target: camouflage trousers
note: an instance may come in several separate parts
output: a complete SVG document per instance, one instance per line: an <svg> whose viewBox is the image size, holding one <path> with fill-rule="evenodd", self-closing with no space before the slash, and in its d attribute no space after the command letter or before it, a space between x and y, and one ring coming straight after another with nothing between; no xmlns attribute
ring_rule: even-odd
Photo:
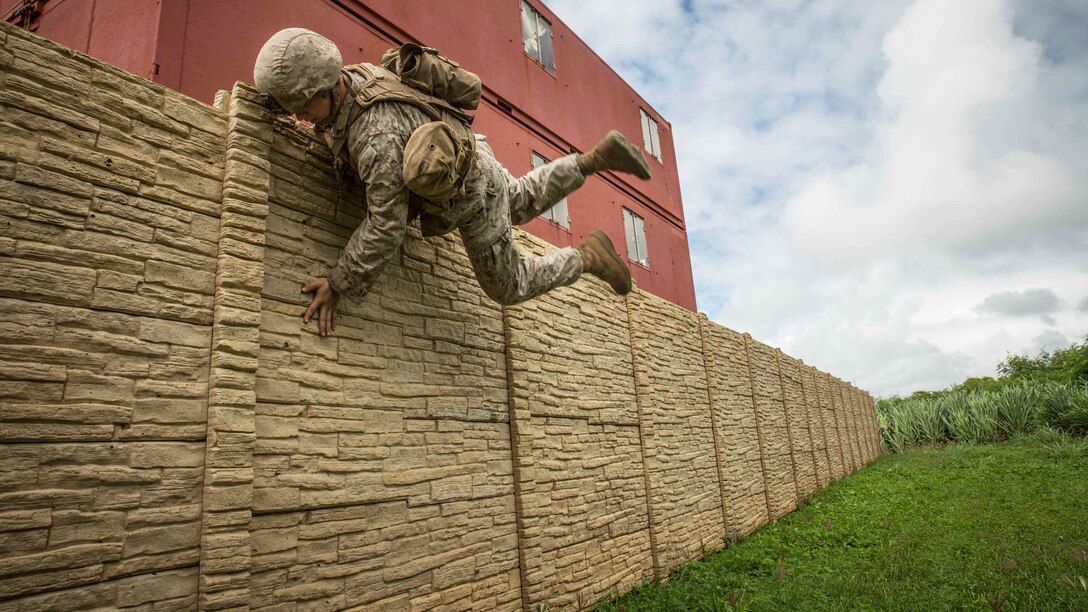
<svg viewBox="0 0 1088 612"><path fill-rule="evenodd" d="M465 248L478 281L487 295L498 303L510 305L520 303L558 287L574 283L583 272L582 257L576 249L567 247L540 256L521 254L515 242L511 226L526 223L552 207L583 184L586 178L578 168L573 154L536 168L521 178L514 178L495 158L489 145L478 137L476 174L467 186L465 198L475 201L461 203L475 211L459 227Z"/></svg>

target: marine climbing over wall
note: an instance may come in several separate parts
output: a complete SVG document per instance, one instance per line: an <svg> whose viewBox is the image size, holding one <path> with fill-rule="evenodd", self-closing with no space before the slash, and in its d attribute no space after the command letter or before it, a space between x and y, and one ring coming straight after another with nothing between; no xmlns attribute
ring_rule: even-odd
<svg viewBox="0 0 1088 612"><path fill-rule="evenodd" d="M302 290L315 295L303 315L304 324L316 315L321 336L333 332L339 298L362 299L402 243L408 223L418 217L424 236L436 236L458 229L476 277L487 296L502 304L516 304L576 281L584 272L599 277L621 296L631 291L631 274L604 231L595 231L577 249L568 247L539 256L522 255L515 243L512 227L532 220L581 186L589 175L605 170L629 173L645 180L651 178L644 155L618 132L611 131L590 152L565 156L515 179L496 159L484 136L471 133L469 110L479 102L479 79L431 50L410 44L386 53L380 66L362 64L345 67L335 43L308 29L291 28L275 33L260 50L254 68L255 84L272 110L313 122L339 161L352 169L366 189L366 215L348 242L337 263L324 277L312 279Z"/></svg>

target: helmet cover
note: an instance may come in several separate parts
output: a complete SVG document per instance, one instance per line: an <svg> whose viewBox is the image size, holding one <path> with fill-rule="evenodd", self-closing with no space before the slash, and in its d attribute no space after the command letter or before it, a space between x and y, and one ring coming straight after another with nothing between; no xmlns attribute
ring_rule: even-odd
<svg viewBox="0 0 1088 612"><path fill-rule="evenodd" d="M298 112L316 93L335 87L339 79L342 63L342 56L334 43L320 34L304 28L289 28L277 32L264 44L257 57L254 68L254 80L258 91L271 95L280 106L292 113Z"/></svg>

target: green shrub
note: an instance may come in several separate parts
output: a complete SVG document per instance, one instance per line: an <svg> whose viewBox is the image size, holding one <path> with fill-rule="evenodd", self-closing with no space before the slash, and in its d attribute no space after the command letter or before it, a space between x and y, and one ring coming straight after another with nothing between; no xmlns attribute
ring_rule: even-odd
<svg viewBox="0 0 1088 612"><path fill-rule="evenodd" d="M998 410L995 393L983 393L957 392L941 398L937 403L943 405L942 415L950 439L959 442L971 444L993 443L998 441Z"/></svg>
<svg viewBox="0 0 1088 612"><path fill-rule="evenodd" d="M938 401L927 399L909 399L890 402L883 400L878 406L878 421L881 426L883 441L889 450L897 452L922 443L939 444L945 440L945 432L942 408Z"/></svg>
<svg viewBox="0 0 1088 612"><path fill-rule="evenodd" d="M1041 446L1043 452L1049 459L1065 459L1088 458L1088 438L1075 436L1058 429L1043 425L1030 437L1031 441Z"/></svg>
<svg viewBox="0 0 1088 612"><path fill-rule="evenodd" d="M946 402L937 399L936 401L918 402L914 408L914 417L917 421L919 433L919 442L935 445L941 444L948 439L947 416L951 406Z"/></svg>
<svg viewBox="0 0 1088 612"><path fill-rule="evenodd" d="M887 451L900 452L913 446L926 445L938 446L950 442L973 444L993 443L1033 433L1038 427L1041 436L1051 430L1069 436L1088 436L1088 383L1021 382L987 391L952 390L944 393L913 396L907 399L882 399L877 404L878 421L881 427L882 441ZM1054 439L1053 444L1059 444L1062 440Z"/></svg>
<svg viewBox="0 0 1088 612"><path fill-rule="evenodd" d="M1057 349L1052 352L1042 351L1034 358L1026 355L1008 355L1004 361L997 365L997 369L1000 375L998 383L1028 380L1035 382L1044 380L1064 384L1072 382L1088 381L1088 336L1082 344L1075 343L1066 349Z"/></svg>
<svg viewBox="0 0 1088 612"><path fill-rule="evenodd" d="M1037 387L1026 383L1002 388L995 393L994 401L997 407L998 426L1005 437L1010 437L1020 434L1028 433L1034 430L1036 425L1036 417L1039 407L1041 393Z"/></svg>
<svg viewBox="0 0 1088 612"><path fill-rule="evenodd" d="M906 398L881 399L876 404L883 445L889 451L898 452L910 447L925 444L937 446L951 442L977 444L995 442L1030 434L1038 428L1049 428L1063 435L1088 436L1088 336L1084 342L1051 352L1043 351L1036 356L1010 355L997 366L999 377L970 378L959 384L943 391L916 391ZM1054 445L1067 444L1061 440L1053 440Z"/></svg>
<svg viewBox="0 0 1088 612"><path fill-rule="evenodd" d="M1038 419L1040 423L1074 435L1088 435L1088 384L1049 384L1041 394L1041 409L1038 415Z"/></svg>

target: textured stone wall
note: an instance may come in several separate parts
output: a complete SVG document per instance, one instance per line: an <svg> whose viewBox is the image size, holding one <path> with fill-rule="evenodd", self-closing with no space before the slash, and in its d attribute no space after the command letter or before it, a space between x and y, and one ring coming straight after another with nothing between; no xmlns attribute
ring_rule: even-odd
<svg viewBox="0 0 1088 612"><path fill-rule="evenodd" d="M526 602L581 607L616 591L625 591L654 575L638 404L634 385L627 305L606 286L596 280L562 288L518 307L506 309L507 347L512 426L516 440L515 473L520 504L519 525L523 582ZM523 244L538 252L550 247L527 236Z"/></svg>
<svg viewBox="0 0 1088 612"><path fill-rule="evenodd" d="M807 497L879 456L872 396L739 333L641 291L622 299L592 278L517 307L501 308L483 297L456 236L424 240L414 228L372 292L360 303L342 302L334 336L322 338L299 320L308 299L301 285L331 266L362 215L359 188L334 176L326 149L303 128L269 116L252 89L240 83L209 107L3 24L0 28L0 557L0 612L85 609L523 609L581 607L657 578L786 514ZM521 245L538 253L553 247L521 234Z"/></svg>
<svg viewBox="0 0 1088 612"><path fill-rule="evenodd" d="M792 455L794 459L795 482L799 499L804 499L818 490L814 442L810 426L811 420L806 402L799 362L777 350L778 365L786 402L787 421L789 425Z"/></svg>
<svg viewBox="0 0 1088 612"><path fill-rule="evenodd" d="M795 509L798 504L798 490L795 479L795 458L792 451L791 435L785 407L782 383L777 362L777 352L770 347L753 339L746 335L748 364L752 385L761 452L763 460L768 514L771 520L776 520Z"/></svg>
<svg viewBox="0 0 1088 612"><path fill-rule="evenodd" d="M650 532L657 576L664 576L686 561L722 547L725 540L725 513L722 501L718 461L699 321L696 314L642 292L636 292L628 300L642 441L646 467L650 517Z"/></svg>
<svg viewBox="0 0 1088 612"><path fill-rule="evenodd" d="M828 440L828 448L831 466L832 481L838 480L852 471L845 453L845 445L846 435L842 427L840 404L835 400L836 390L829 375L822 372L815 372L817 391L817 396L824 410L825 422L825 430Z"/></svg>
<svg viewBox="0 0 1088 612"><path fill-rule="evenodd" d="M759 429L755 412L746 348L746 337L732 330L709 322L705 315L700 315L711 408L715 417L714 427L718 444L718 460L726 520L727 537L734 539L751 533L769 521L766 482L764 476L764 457L761 450Z"/></svg>
<svg viewBox="0 0 1088 612"><path fill-rule="evenodd" d="M226 122L219 112L4 25L0 32L0 551L0 610L75 609L85 607L137 607L153 601L163 609L187 609L197 603L212 318Z"/></svg>
<svg viewBox="0 0 1088 612"><path fill-rule="evenodd" d="M852 470L860 469L862 465L859 441L857 440L858 430L855 412L856 405L851 394L849 385L840 379L834 377L834 383L838 390L838 397L841 402L846 440L847 453L850 457Z"/></svg>
<svg viewBox="0 0 1088 612"><path fill-rule="evenodd" d="M809 425L813 440L813 448L817 479L817 488L821 489L828 485L833 477L830 451L831 447L826 412L821 404L817 379L818 372L813 368L802 363L800 367L800 374L805 401L808 411Z"/></svg>
<svg viewBox="0 0 1088 612"><path fill-rule="evenodd" d="M256 445L254 459L252 604L257 607L291 602L330 610L362 604L398 609L446 606L497 609L520 605L517 538L502 312L476 285L458 241L449 238L425 241L414 232L368 296L360 303L342 302L334 336L319 338L315 322L303 328L299 316L309 299L299 291L305 282L335 264L337 255L360 220L359 192L332 175L322 145L285 121L277 123L271 140L269 197L256 392Z"/></svg>

